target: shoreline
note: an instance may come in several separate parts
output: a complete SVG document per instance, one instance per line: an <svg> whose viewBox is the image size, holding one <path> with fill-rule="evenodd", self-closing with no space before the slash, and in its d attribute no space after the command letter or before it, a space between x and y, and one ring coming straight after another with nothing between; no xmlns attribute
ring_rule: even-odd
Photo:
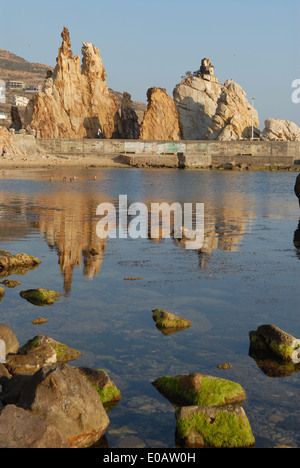
<svg viewBox="0 0 300 468"><path fill-rule="evenodd" d="M182 167L171 162L165 161L161 164L156 161L151 161L151 158L144 158L140 161L136 161L136 156L131 159L127 157L127 161L123 160L121 155L112 158L112 155L91 157L85 156L80 157L70 154L70 158L52 155L42 155L37 153L28 155L10 155L0 158L0 171L7 170L18 170L22 169L43 170L48 170L70 168L76 169L103 168L143 169L167 169L190 170L203 170L248 171L283 171L300 172L300 165L292 164L279 164L274 161L274 164L258 165L253 164L242 164L234 160L234 158L229 158L232 162L228 162L228 156L224 156L224 162L207 165L184 166Z"/></svg>

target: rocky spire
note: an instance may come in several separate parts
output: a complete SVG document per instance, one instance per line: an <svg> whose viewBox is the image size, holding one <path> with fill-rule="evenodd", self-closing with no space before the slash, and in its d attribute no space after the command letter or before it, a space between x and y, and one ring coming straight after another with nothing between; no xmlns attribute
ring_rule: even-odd
<svg viewBox="0 0 300 468"><path fill-rule="evenodd" d="M95 138L100 127L106 138L110 138L114 136L120 120L118 112L119 106L118 99L108 89L106 82L106 75L102 60L98 49L90 43L83 43L82 52L83 58L81 67L79 55L73 57L69 31L65 26L61 35L63 40L62 44L58 51L57 64L52 76L47 75L42 93L35 94L29 102L25 112L25 119L24 126L29 130L37 130L42 138Z"/></svg>

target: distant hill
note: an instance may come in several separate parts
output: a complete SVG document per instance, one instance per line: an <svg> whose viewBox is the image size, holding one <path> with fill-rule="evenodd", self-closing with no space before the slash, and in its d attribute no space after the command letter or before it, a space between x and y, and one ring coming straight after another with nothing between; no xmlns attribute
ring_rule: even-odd
<svg viewBox="0 0 300 468"><path fill-rule="evenodd" d="M43 82L45 78L47 70L52 69L52 67L43 64L35 63L31 63L20 57L12 53L0 48L0 79L5 81L12 80L23 81L27 85L34 84L38 84Z"/></svg>

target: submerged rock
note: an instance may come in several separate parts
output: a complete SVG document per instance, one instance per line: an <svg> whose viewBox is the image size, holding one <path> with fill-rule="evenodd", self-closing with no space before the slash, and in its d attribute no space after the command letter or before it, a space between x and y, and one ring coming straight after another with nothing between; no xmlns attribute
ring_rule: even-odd
<svg viewBox="0 0 300 468"><path fill-rule="evenodd" d="M191 326L193 323L181 317L179 317L171 313L161 309L155 309L151 312L153 312L153 320L155 321L157 328L165 334L170 334L180 330L185 329Z"/></svg>
<svg viewBox="0 0 300 468"><path fill-rule="evenodd" d="M22 274L22 270L26 270L34 268L38 266L42 262L38 258L22 253L14 255L7 251L0 250L0 274L12 274L17 272Z"/></svg>
<svg viewBox="0 0 300 468"><path fill-rule="evenodd" d="M33 289L25 291L20 291L20 296L25 299L29 302L35 305L42 306L49 305L53 305L56 299L62 295L61 293L50 290L44 289L38 288L40 289Z"/></svg>
<svg viewBox="0 0 300 468"><path fill-rule="evenodd" d="M160 377L153 382L153 386L171 402L175 404L204 406L217 405L240 404L246 399L246 393L240 384L228 380L197 373L180 375L174 377L166 376Z"/></svg>
<svg viewBox="0 0 300 468"><path fill-rule="evenodd" d="M181 407L176 410L177 434L180 440L182 440L186 446L191 447L237 448L244 448L254 446L255 440L247 417L243 408L236 405L229 405L227 406L206 406L202 407L196 406L191 406Z"/></svg>
<svg viewBox="0 0 300 468"><path fill-rule="evenodd" d="M5 280L0 283L9 288L15 288L17 286L22 284L18 281L6 279L7 280Z"/></svg>
<svg viewBox="0 0 300 468"><path fill-rule="evenodd" d="M263 353L267 355L273 355L285 361L291 361L296 364L300 363L300 341L291 335L283 331L279 328L271 324L258 326L257 330L249 332L250 344L249 354L256 353Z"/></svg>

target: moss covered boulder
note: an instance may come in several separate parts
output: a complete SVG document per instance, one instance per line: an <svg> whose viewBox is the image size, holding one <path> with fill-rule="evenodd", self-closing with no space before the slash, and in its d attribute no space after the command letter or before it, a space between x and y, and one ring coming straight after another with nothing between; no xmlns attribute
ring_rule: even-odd
<svg viewBox="0 0 300 468"><path fill-rule="evenodd" d="M230 405L226 406L208 406L202 407L194 406L178 407L175 414L177 426L177 435L183 446L190 447L230 448L245 448L254 446L255 440L247 417L243 408L237 405Z"/></svg>
<svg viewBox="0 0 300 468"><path fill-rule="evenodd" d="M80 352L49 337L38 335L30 340L23 346L19 350L18 354L12 354L7 357L6 366L9 371L12 375L21 374L32 374L36 372L43 366L58 363L67 363L76 359L81 356Z"/></svg>
<svg viewBox="0 0 300 468"><path fill-rule="evenodd" d="M198 373L192 373L194 374L180 375L172 377L168 376L164 376L160 377L153 382L153 386L173 404L191 406L191 405L202 406L217 405L240 404L246 399L246 393L239 383L224 379L205 375Z"/></svg>
<svg viewBox="0 0 300 468"><path fill-rule="evenodd" d="M86 367L79 367L78 370L84 377L97 391L100 397L101 401L106 408L113 406L121 399L121 394L119 390L115 384L104 370L98 369L94 369Z"/></svg>
<svg viewBox="0 0 300 468"><path fill-rule="evenodd" d="M265 355L266 357L272 355L282 360L296 363L300 363L300 341L293 336L283 331L274 325L267 324L258 327L257 330L249 332L250 344L249 355Z"/></svg>
<svg viewBox="0 0 300 468"><path fill-rule="evenodd" d="M154 309L152 317L156 324L157 328L165 334L169 334L177 332L177 331L185 329L191 326L192 324L191 322L181 317L179 317L167 311L160 309Z"/></svg>
<svg viewBox="0 0 300 468"><path fill-rule="evenodd" d="M33 304L38 306L53 305L56 300L63 295L61 293L50 290L44 289L38 288L40 289L34 289L23 291L20 292L20 296L24 299Z"/></svg>

